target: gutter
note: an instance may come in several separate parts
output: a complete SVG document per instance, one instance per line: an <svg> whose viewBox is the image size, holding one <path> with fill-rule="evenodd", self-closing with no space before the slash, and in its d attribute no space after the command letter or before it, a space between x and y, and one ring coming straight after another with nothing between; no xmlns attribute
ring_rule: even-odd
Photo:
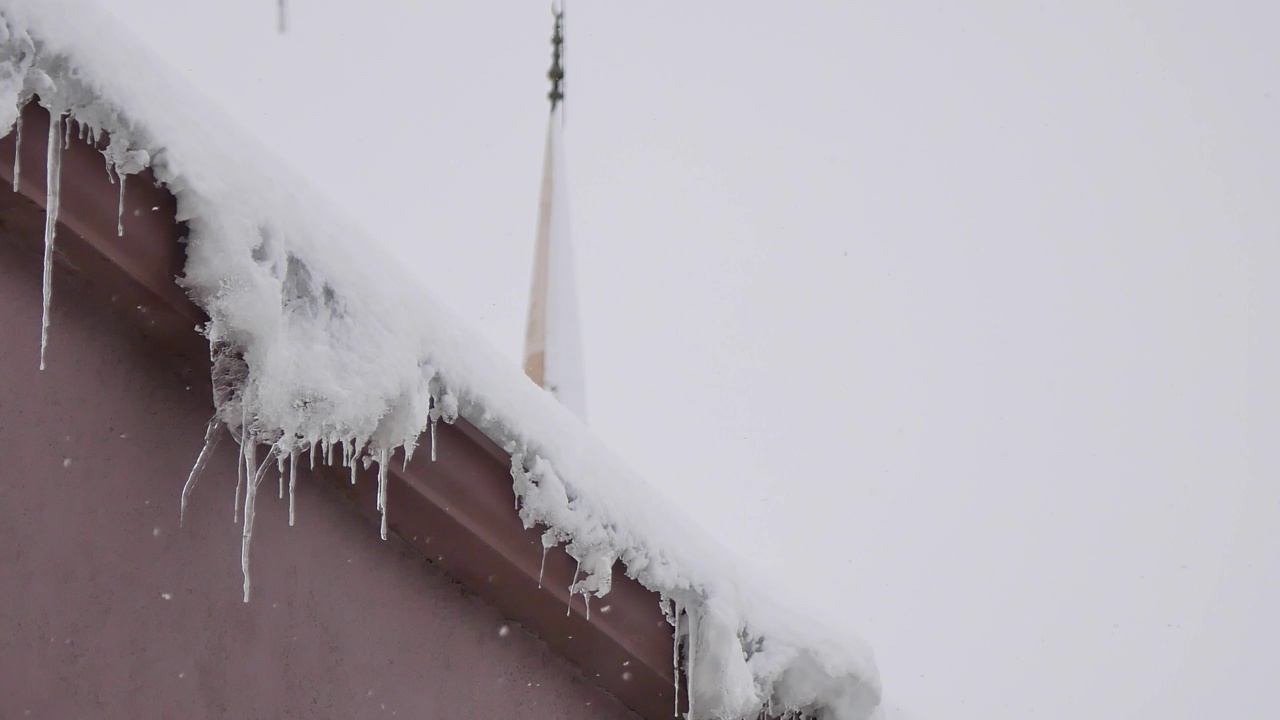
<svg viewBox="0 0 1280 720"><path fill-rule="evenodd" d="M514 506L509 455L461 417L451 425L440 423L435 434L436 461L420 451L405 470L389 470L388 529L475 594L534 633L558 653L580 666L587 677L646 719L671 718L674 713L673 631L659 606L660 598L614 566L612 591L598 601L589 619L582 599L572 602L568 590L576 573L576 562L559 546L544 554L539 530L524 529ZM79 125L70 119L70 144L63 152L55 260L70 267L150 339L174 354L175 369L194 387L210 390L208 343L195 328L208 319L175 282L185 266L184 226L176 220L177 199L158 183L149 168L129 179L124 197L123 234L116 234L120 187L104 167L105 134L93 145L78 138ZM49 112L33 100L22 108L21 166L18 193L0 188L0 229L38 248L43 242ZM346 468L316 467L313 480L326 483L373 521L377 485L372 471L361 470L362 481L351 486ZM16 138L13 132L0 140L0 179L12 187ZM52 362L59 361L56 343L47 349ZM32 322L31 342L35 344L38 323ZM432 439L423 437L419 445L429 447ZM681 712L688 698L679 699Z"/></svg>

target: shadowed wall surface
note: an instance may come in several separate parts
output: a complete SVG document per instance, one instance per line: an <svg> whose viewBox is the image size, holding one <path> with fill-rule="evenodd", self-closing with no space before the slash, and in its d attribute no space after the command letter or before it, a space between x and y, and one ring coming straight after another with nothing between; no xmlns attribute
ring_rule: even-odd
<svg viewBox="0 0 1280 720"><path fill-rule="evenodd" d="M181 378L173 363L70 272L55 267L47 371L38 371L41 300L39 250L3 231L0 235L0 430L8 447L0 471L0 717L67 718L231 718L636 717L536 639L463 590L400 541L380 542L375 529L324 483L301 477L296 492L296 526L289 529L287 501L277 500L274 472L261 484L252 549L253 595L250 604L241 603L240 526L232 523L237 447L228 437L219 443L179 525L179 492L203 441L204 426L212 412L206 383Z"/></svg>

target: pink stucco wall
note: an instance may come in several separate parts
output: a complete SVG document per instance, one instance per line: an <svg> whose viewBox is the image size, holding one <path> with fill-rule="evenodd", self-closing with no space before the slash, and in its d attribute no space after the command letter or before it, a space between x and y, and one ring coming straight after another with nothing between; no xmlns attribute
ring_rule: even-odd
<svg viewBox="0 0 1280 720"><path fill-rule="evenodd" d="M635 717L536 639L470 595L402 544L378 540L376 529L320 483L302 483L297 492L297 526L287 527L287 504L276 499L274 477L262 484L253 548L254 598L241 603L240 531L231 521L237 450L231 441L221 443L188 508L185 527L178 527L179 490L199 449L211 406L203 388L189 388L167 359L70 272L56 272L47 371L39 372L40 262L37 247L0 233L0 597L0 718L490 718Z"/></svg>

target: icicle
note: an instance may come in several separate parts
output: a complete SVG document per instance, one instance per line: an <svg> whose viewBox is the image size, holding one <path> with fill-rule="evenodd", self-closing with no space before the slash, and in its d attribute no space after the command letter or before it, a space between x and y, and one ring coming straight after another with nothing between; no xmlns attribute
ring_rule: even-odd
<svg viewBox="0 0 1280 720"><path fill-rule="evenodd" d="M586 614L586 620L590 621L590 598L591 596L589 592L584 592L584 602Z"/></svg>
<svg viewBox="0 0 1280 720"><path fill-rule="evenodd" d="M237 484L235 492L233 510L233 523L239 522L239 511L241 494L244 483L244 462L243 443L240 448L237 463L238 463Z"/></svg>
<svg viewBox="0 0 1280 720"><path fill-rule="evenodd" d="M242 548L243 602L248 603L250 596L250 586L251 582L249 562L249 557L255 513L255 502L257 487L265 475L273 456L277 451L276 447L272 446L267 455L254 474L247 488L245 502L244 524L242 534Z"/></svg>
<svg viewBox="0 0 1280 720"><path fill-rule="evenodd" d="M569 599L566 611L566 618L571 614L572 598L575 594L573 589L576 584L581 564L581 560L578 560L575 569L575 573L569 587Z"/></svg>
<svg viewBox="0 0 1280 720"><path fill-rule="evenodd" d="M69 149L72 133L72 120L70 116L68 116L65 122L64 145L64 149Z"/></svg>
<svg viewBox="0 0 1280 720"><path fill-rule="evenodd" d="M315 463L317 451L316 445L317 445L316 441L312 441L310 445L309 452L310 468L313 472L315 468Z"/></svg>
<svg viewBox="0 0 1280 720"><path fill-rule="evenodd" d="M679 630L681 609L679 602L673 599L672 601L673 611L673 668L674 690L674 701L673 716L678 718L679 712L680 675L679 658L679 651L680 635Z"/></svg>
<svg viewBox="0 0 1280 720"><path fill-rule="evenodd" d="M411 445L401 445L404 453L404 457L402 467L402 472L407 470L407 466L414 453L415 447Z"/></svg>
<svg viewBox="0 0 1280 720"><path fill-rule="evenodd" d="M120 175L119 180L118 222L117 227L118 238L123 236L123 221L125 194L125 187L126 175Z"/></svg>
<svg viewBox="0 0 1280 720"><path fill-rule="evenodd" d="M295 520L295 491L297 471L297 461L298 451L294 450L291 454L289 472L289 526L293 528ZM311 457L314 459L314 452Z"/></svg>
<svg viewBox="0 0 1280 720"><path fill-rule="evenodd" d="M210 455L220 437L218 430L218 421L216 413L208 423L205 438L205 442L185 483L180 496L180 527L184 521L185 507L197 481L208 461Z"/></svg>
<svg viewBox="0 0 1280 720"><path fill-rule="evenodd" d="M79 130L78 134L80 141L85 141L87 136L88 125L82 123Z"/></svg>
<svg viewBox="0 0 1280 720"><path fill-rule="evenodd" d="M244 448L244 463L246 486L246 509L247 507L248 485L253 482L257 468L256 449L256 444L252 436L246 435L246 440Z"/></svg>
<svg viewBox="0 0 1280 720"><path fill-rule="evenodd" d="M538 588L542 589L542 582L545 569L545 564L547 555L549 548L544 543L538 581Z"/></svg>
<svg viewBox="0 0 1280 720"><path fill-rule="evenodd" d="M352 454L349 465L350 469L350 484L354 486L357 480L357 468L358 470L357 455Z"/></svg>
<svg viewBox="0 0 1280 720"><path fill-rule="evenodd" d="M242 415L238 460L238 476L234 501L233 522L238 522L242 487L245 482L245 455L248 442L247 435L247 415L246 404L242 393L241 399Z"/></svg>
<svg viewBox="0 0 1280 720"><path fill-rule="evenodd" d="M43 279L43 306L41 331L40 370L44 371L51 296L53 254L60 200L61 146L61 131L62 115L59 111L56 116L51 110L48 143L46 183L47 187L46 216Z"/></svg>
<svg viewBox="0 0 1280 720"><path fill-rule="evenodd" d="M21 169L21 150L23 119L20 112L16 120L16 130L13 173L13 190L16 194L19 190L19 184Z"/></svg>
<svg viewBox="0 0 1280 720"><path fill-rule="evenodd" d="M437 420L433 417L430 422L430 458L432 462L436 462L436 430Z"/></svg>
<svg viewBox="0 0 1280 720"><path fill-rule="evenodd" d="M381 512L381 539L385 541L387 538L387 497L388 475L388 451L384 449L379 452L378 483L378 496L377 505Z"/></svg>
<svg viewBox="0 0 1280 720"><path fill-rule="evenodd" d="M697 639L697 628L698 622L696 612L686 612L688 631L688 635L686 671L686 692L688 696L688 718L695 718L694 710L695 688L694 688Z"/></svg>
<svg viewBox="0 0 1280 720"><path fill-rule="evenodd" d="M325 439L326 449L326 458L325 462L328 467L333 465L333 443L332 439L327 438Z"/></svg>
<svg viewBox="0 0 1280 720"><path fill-rule="evenodd" d="M278 485L278 499L283 500L284 498L285 477L284 468L284 458L282 453L277 453Z"/></svg>

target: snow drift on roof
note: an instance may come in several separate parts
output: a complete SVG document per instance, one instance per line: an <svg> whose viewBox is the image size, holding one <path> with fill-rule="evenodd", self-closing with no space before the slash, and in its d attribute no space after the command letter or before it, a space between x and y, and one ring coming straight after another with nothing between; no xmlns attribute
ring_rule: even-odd
<svg viewBox="0 0 1280 720"><path fill-rule="evenodd" d="M585 573L573 591L601 596L608 591L609 568L620 559L629 575L660 595L684 642L694 718L755 718L762 710L793 711L844 720L861 720L877 713L879 682L870 651L862 642L804 618L770 599L765 579L752 577L564 409L403 271L387 251L240 132L139 45L104 11L73 0L0 0L0 126L12 129L19 106L34 94L55 115L69 114L83 125L112 133L107 158L121 178L147 163L178 200L178 215L189 226L188 262L180 282L207 314L218 417L242 442L245 503L246 569L254 487L268 461L339 444L351 466L363 457L385 468L393 453L409 454L430 424L462 415L511 453L514 488L523 522L547 527L546 541L564 542ZM258 442L272 449L260 463L251 450Z"/></svg>

